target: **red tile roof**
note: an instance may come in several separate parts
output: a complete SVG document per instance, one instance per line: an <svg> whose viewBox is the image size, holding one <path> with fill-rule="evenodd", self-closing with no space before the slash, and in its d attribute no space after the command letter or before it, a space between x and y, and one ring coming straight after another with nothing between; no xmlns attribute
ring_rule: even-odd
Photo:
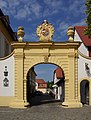
<svg viewBox="0 0 91 120"><path fill-rule="evenodd" d="M40 84L46 84L46 82L42 79L36 79L35 81Z"/></svg>
<svg viewBox="0 0 91 120"><path fill-rule="evenodd" d="M55 74L56 72L56 77L59 78L64 78L64 74L62 69L58 67L57 68L54 72Z"/></svg>
<svg viewBox="0 0 91 120"><path fill-rule="evenodd" d="M84 31L86 28L86 26L75 26L75 28L78 34L82 41L85 46L90 47L91 47L91 38L90 38L86 35L84 35Z"/></svg>

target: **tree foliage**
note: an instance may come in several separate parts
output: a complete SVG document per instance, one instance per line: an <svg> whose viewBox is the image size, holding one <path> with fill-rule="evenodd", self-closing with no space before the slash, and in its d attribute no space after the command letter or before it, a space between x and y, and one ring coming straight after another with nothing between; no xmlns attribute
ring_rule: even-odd
<svg viewBox="0 0 91 120"><path fill-rule="evenodd" d="M91 0L86 0L86 5L85 3L87 10L86 8L87 19L86 17L87 28L85 30L85 35L89 35L87 36L91 38Z"/></svg>
<svg viewBox="0 0 91 120"><path fill-rule="evenodd" d="M48 80L47 84L47 88L48 88L52 89L53 83L53 81L49 82Z"/></svg>

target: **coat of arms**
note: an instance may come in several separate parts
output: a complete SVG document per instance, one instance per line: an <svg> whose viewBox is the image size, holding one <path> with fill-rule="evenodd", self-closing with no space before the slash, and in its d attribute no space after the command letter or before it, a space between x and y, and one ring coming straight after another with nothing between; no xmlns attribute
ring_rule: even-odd
<svg viewBox="0 0 91 120"><path fill-rule="evenodd" d="M38 26L36 32L41 41L47 42L45 41L49 42L47 41L52 41L52 38L54 33L54 29L53 25L49 23L45 20L44 21L42 24L43 25Z"/></svg>

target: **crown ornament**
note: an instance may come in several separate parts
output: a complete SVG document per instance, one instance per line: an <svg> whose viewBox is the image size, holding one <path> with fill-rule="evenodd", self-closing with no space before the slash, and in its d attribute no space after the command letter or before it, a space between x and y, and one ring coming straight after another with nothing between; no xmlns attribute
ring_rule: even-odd
<svg viewBox="0 0 91 120"><path fill-rule="evenodd" d="M54 29L53 25L49 23L45 20L44 21L42 24L37 27L36 32L40 40L44 42L52 41L52 38L54 34Z"/></svg>

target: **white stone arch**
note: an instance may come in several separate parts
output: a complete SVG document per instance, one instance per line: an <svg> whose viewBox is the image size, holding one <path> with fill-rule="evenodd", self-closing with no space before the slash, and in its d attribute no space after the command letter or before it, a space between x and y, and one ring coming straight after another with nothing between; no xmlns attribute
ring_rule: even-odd
<svg viewBox="0 0 91 120"><path fill-rule="evenodd" d="M89 83L89 105L91 105L91 78L83 77L85 78L80 79L78 82L78 90L79 100L79 102L81 98L80 95L80 85L82 81L87 80Z"/></svg>

